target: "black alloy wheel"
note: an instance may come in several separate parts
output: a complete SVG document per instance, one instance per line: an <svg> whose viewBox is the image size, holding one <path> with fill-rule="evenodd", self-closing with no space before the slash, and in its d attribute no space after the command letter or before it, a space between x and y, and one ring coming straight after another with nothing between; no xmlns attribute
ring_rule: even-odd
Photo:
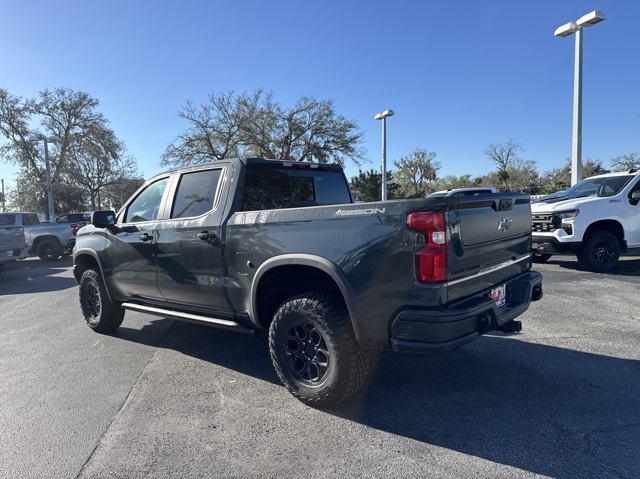
<svg viewBox="0 0 640 479"><path fill-rule="evenodd" d="M321 384L326 377L330 366L331 360L325 337L321 331L312 323L301 318L291 324L287 336L286 354L288 364L295 379L303 383L310 385L316 385Z"/></svg>

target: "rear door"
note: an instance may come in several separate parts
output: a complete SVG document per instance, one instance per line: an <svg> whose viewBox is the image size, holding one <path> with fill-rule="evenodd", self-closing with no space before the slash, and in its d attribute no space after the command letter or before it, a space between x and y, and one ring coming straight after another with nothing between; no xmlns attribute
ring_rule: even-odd
<svg viewBox="0 0 640 479"><path fill-rule="evenodd" d="M156 240L159 221L166 200L170 176L157 178L138 193L121 214L115 227L105 231L109 245L104 254L107 268L107 278L110 288L117 292L117 296L127 298L162 299L157 282Z"/></svg>
<svg viewBox="0 0 640 479"><path fill-rule="evenodd" d="M501 194L482 194L455 197L455 210L448 213L451 238L448 249L448 298L451 301L496 285L530 268L531 263L530 254L531 222L530 199L528 195L507 193Z"/></svg>
<svg viewBox="0 0 640 479"><path fill-rule="evenodd" d="M170 201L165 213L167 218L160 222L157 238L158 283L165 301L191 308L216 311L221 309L223 303L224 281L221 229L222 215L228 187L224 180L230 165L223 163L219 166L188 170L174 178Z"/></svg>

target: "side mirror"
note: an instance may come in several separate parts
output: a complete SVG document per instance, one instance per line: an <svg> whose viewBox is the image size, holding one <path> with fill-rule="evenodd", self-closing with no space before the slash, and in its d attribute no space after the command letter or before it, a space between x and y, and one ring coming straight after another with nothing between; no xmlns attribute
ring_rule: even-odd
<svg viewBox="0 0 640 479"><path fill-rule="evenodd" d="M631 204L636 205L640 202L640 190L636 190L631 193L630 202Z"/></svg>
<svg viewBox="0 0 640 479"><path fill-rule="evenodd" d="M110 209L106 211L94 211L91 216L91 224L98 228L105 228L116 224L116 213Z"/></svg>

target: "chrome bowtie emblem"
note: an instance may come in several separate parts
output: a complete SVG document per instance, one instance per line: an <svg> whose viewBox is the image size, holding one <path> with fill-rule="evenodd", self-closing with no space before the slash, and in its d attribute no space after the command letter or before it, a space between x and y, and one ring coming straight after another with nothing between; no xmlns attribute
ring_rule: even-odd
<svg viewBox="0 0 640 479"><path fill-rule="evenodd" d="M512 222L511 218L506 217L502 217L498 225L498 231L506 231L510 229Z"/></svg>

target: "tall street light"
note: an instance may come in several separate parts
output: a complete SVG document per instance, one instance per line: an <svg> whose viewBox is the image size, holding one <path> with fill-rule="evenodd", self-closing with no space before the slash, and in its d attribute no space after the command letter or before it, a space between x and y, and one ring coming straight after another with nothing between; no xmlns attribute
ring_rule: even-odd
<svg viewBox="0 0 640 479"><path fill-rule="evenodd" d="M52 188L51 174L48 150L48 143L56 143L60 141L55 137L47 137L41 133L36 135L32 136L29 140L35 143L43 140L44 147L44 151L46 170L47 183L48 205L48 213L49 221L53 221L55 215L54 210Z"/></svg>
<svg viewBox="0 0 640 479"><path fill-rule="evenodd" d="M381 197L382 201L387 200L387 184L386 151L386 125L387 117L394 116L394 110L388 109L380 113L377 113L374 118L377 120L382 120L382 190Z"/></svg>
<svg viewBox="0 0 640 479"><path fill-rule="evenodd" d="M606 19L605 15L599 11L593 11L581 17L575 22L569 22L559 27L555 30L554 35L560 37L564 37L575 34L574 92L573 105L572 157L571 162L571 185L574 185L582 179L582 162L581 158L582 154L582 31L583 27L589 27Z"/></svg>

